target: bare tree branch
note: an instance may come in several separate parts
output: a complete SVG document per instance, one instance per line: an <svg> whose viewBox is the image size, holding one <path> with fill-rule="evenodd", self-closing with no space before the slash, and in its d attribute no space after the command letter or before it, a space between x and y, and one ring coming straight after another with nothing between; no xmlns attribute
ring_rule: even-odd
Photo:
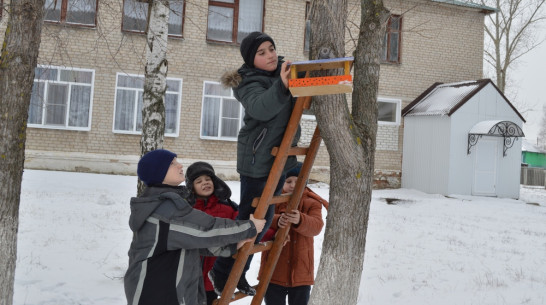
<svg viewBox="0 0 546 305"><path fill-rule="evenodd" d="M488 16L485 27L486 39L486 48L484 51L484 60L495 70L495 80L499 88L503 93L505 92L508 75L510 69L521 57L537 47L546 40L543 38L537 38L533 30L546 20L546 16L544 11L546 0L479 0L482 5L495 7L498 11L496 14Z"/></svg>

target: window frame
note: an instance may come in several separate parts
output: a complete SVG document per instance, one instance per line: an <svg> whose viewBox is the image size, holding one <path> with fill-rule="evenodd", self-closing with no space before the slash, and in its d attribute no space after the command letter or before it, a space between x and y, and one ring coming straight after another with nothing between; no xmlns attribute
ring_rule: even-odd
<svg viewBox="0 0 546 305"><path fill-rule="evenodd" d="M91 88L90 95L89 108L88 123L87 127L80 127L68 126L69 120L69 113L71 100L68 98L66 107L65 116L66 121L64 126L56 125L51 125L45 124L45 106L47 103L47 94L48 88L44 89L44 105L42 109L42 124L28 123L30 116L27 120L27 126L32 128L51 129L60 130L83 131L91 131L92 115L94 92L94 86L95 70L93 69L78 68L72 67L51 66L47 65L37 65L37 68L53 69L57 69L57 71L64 70L75 71L92 72L91 84L62 81L59 80L60 76L60 71L57 75L57 80L53 81L49 80L37 80L40 82L48 84L48 83L57 84L69 84L69 86L74 83L80 86L88 86ZM33 80L33 87L36 80L35 77ZM30 104L29 106L29 112L30 110Z"/></svg>
<svg viewBox="0 0 546 305"><path fill-rule="evenodd" d="M60 12L61 13L59 21L46 20L45 17L45 5L46 3L44 1L44 22L52 24L62 24L66 25L83 27L92 28L96 28L97 24L97 19L99 3L99 0L96 0L95 7L95 14L93 24L76 23L72 22L67 22L66 20L68 5L68 0L58 0L56 1L61 1L61 5ZM1 16L1 11L0 13L0 18Z"/></svg>
<svg viewBox="0 0 546 305"><path fill-rule="evenodd" d="M134 30L130 30L124 29L125 4L127 0L123 0L122 2L121 21L121 31L125 33L131 33L143 35L146 35L148 29L147 28L143 31ZM187 0L183 0L182 12L181 13L182 15L181 34L172 34L168 33L168 37L171 38L184 38L184 25L186 20L185 16L185 12ZM147 17L148 11L147 13L146 11L146 19ZM170 7L169 10L171 11Z"/></svg>
<svg viewBox="0 0 546 305"><path fill-rule="evenodd" d="M401 15L392 14L387 21L385 34L386 38L386 43L383 44L383 49L386 48L386 59L383 59L383 54L385 53L384 49L381 50L381 63L399 64L401 63L401 59L402 47L401 49L402 31L403 19ZM398 38L397 42L398 46L398 55L396 60L390 60L390 47L391 37L392 33L398 33ZM398 23L399 25L397 30L393 30L391 27L392 19L394 18L398 18Z"/></svg>
<svg viewBox="0 0 546 305"><path fill-rule="evenodd" d="M117 87L119 82L119 76L125 76L139 78L143 78L143 86L145 76L138 74L132 74L120 72L116 72L116 79L114 96L112 131L115 134L141 135L143 131L137 131L136 128L138 115L137 111L138 109L138 105L136 105L133 116L133 125L132 130L119 130L115 129L116 123L116 109L118 101L117 98L117 92L118 88L121 88L127 90L133 90L137 92L136 98L138 103L138 92L144 92L144 88ZM178 91L168 91L166 87L165 94L170 93L178 93L177 106L176 113L177 113L175 125L176 129L174 133L169 133L165 132L164 135L166 137L178 137L180 133L180 127L182 95L183 78L177 78L167 77L167 81L179 81L180 86Z"/></svg>
<svg viewBox="0 0 546 305"><path fill-rule="evenodd" d="M203 136L203 121L205 109L204 108L205 105L204 100L206 96L213 97L217 97L221 99L220 109L222 109L222 106L224 98L232 99L237 101L233 93L233 91L230 87L230 96L208 95L205 94L205 88L207 83L210 84L221 85L221 82L211 81L203 81L203 89L201 105L201 112L199 133L200 135L200 139L207 140L230 141L235 143L238 139L238 133L233 137L221 136L222 126L221 118L222 119L221 112L218 118L218 136ZM244 125L244 107L238 102L239 108L239 119L238 132Z"/></svg>
<svg viewBox="0 0 546 305"><path fill-rule="evenodd" d="M383 103L390 103L395 104L396 108L395 110L396 114L396 117L395 122L385 121L380 121L378 116L378 125L386 125L397 126L401 125L401 108L402 102L400 99L396 99L388 98L378 97L377 101L378 105L380 102Z"/></svg>
<svg viewBox="0 0 546 305"><path fill-rule="evenodd" d="M207 18L206 41L208 42L224 44L230 44L239 45L238 39L239 10L240 4L240 0L232 0L235 2L231 3L223 2L215 0L208 0L207 13ZM233 13L232 34L231 41L226 41L210 39L208 34L209 30L208 24L210 8L211 5L218 7L231 8L233 9ZM263 32L264 28L265 14L266 0L258 0L262 2L262 13L261 28L259 31Z"/></svg>

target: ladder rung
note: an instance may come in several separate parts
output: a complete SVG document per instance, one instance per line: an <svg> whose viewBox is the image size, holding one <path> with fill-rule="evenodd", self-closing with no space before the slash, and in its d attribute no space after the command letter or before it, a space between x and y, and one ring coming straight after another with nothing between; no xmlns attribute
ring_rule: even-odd
<svg viewBox="0 0 546 305"><path fill-rule="evenodd" d="M286 154L290 156L299 155L307 155L309 148L307 147L292 147L288 150L288 154ZM276 156L278 152L279 148L278 147L274 147L272 150L271 154L274 156Z"/></svg>
<svg viewBox="0 0 546 305"><path fill-rule="evenodd" d="M270 202L269 201L270 206L272 204L284 203L289 201L291 196L291 194L284 194L277 196L273 196ZM259 203L260 197L255 197L252 203L252 207L257 207L258 203Z"/></svg>
<svg viewBox="0 0 546 305"><path fill-rule="evenodd" d="M254 245L254 247L250 250L249 255L252 254L264 251L270 250L273 244L273 240L265 242L261 242L259 243Z"/></svg>
<svg viewBox="0 0 546 305"><path fill-rule="evenodd" d="M260 252L266 251L271 249L273 244L273 240L272 240L265 242L261 242L257 244L254 245L251 249L248 254L250 255L253 254ZM233 255L233 258L237 259L238 251L237 253Z"/></svg>
<svg viewBox="0 0 546 305"><path fill-rule="evenodd" d="M232 302L243 298L249 296L241 292L238 291L234 293L234 298L231 300ZM257 285L253 285L255 286L251 286L255 289L257 288Z"/></svg>

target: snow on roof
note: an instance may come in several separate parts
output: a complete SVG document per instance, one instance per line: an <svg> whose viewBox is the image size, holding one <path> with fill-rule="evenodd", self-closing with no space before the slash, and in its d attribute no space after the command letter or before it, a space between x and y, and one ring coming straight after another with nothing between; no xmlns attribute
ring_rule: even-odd
<svg viewBox="0 0 546 305"><path fill-rule="evenodd" d="M496 136L509 137L523 137L525 136L522 129L518 125L513 122L504 120L489 120L479 122L474 125L469 132L469 134L480 135Z"/></svg>
<svg viewBox="0 0 546 305"><path fill-rule="evenodd" d="M445 115L450 116L469 100L484 87L490 84L496 89L498 93L520 118L523 122L527 122L523 117L504 95L495 85L490 79L481 79L481 80L457 82L444 84L439 82L434 84L426 90L419 96L402 110L402 116L422 116Z"/></svg>
<svg viewBox="0 0 546 305"><path fill-rule="evenodd" d="M423 98L419 99L419 97L414 101L415 103L412 108L404 112L406 116L433 115L449 115L452 109L460 103L468 98L469 95L481 85L478 81L468 81L466 82L461 82L444 84L440 84L430 90Z"/></svg>
<svg viewBox="0 0 546 305"><path fill-rule="evenodd" d="M488 134L492 127L502 121L500 120L493 120L491 121L482 121L473 126L469 132L471 134Z"/></svg>
<svg viewBox="0 0 546 305"><path fill-rule="evenodd" d="M530 141L524 138L522 142L522 151L540 153L546 153L546 151L542 150L535 145Z"/></svg>
<svg viewBox="0 0 546 305"><path fill-rule="evenodd" d="M449 0L430 0L433 2L443 3L472 8L480 9L482 13L488 14L493 13L498 11L498 9L491 7L475 3L471 1L467 1Z"/></svg>

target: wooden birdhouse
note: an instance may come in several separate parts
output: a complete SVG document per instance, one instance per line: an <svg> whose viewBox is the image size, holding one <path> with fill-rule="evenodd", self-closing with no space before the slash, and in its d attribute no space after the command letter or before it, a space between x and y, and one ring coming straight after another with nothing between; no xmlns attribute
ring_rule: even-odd
<svg viewBox="0 0 546 305"><path fill-rule="evenodd" d="M291 73L291 79L289 79L289 89L293 96L310 96L345 93L352 93L352 77L350 73L351 66L354 59L353 57L327 59L293 62L290 67ZM298 72L333 69L337 69L342 67L344 70L344 74L340 75L319 77L311 77L297 78Z"/></svg>

